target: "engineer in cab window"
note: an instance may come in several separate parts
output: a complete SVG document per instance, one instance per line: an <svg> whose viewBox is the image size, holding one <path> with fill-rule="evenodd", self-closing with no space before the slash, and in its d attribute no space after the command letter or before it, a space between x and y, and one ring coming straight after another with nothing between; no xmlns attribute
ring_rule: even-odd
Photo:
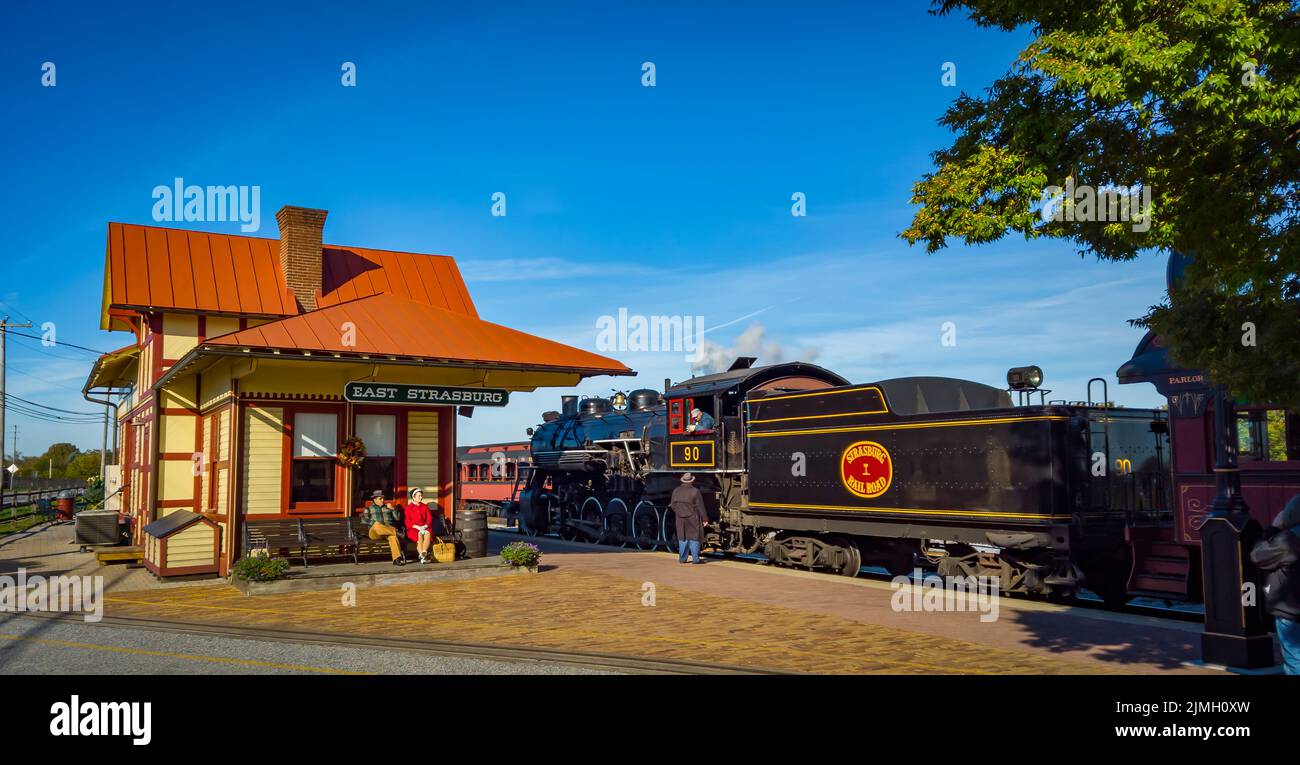
<svg viewBox="0 0 1300 765"><path fill-rule="evenodd" d="M714 418L706 412L702 412L699 408L693 408L690 414L690 423L687 428L687 432L712 433L714 428Z"/></svg>

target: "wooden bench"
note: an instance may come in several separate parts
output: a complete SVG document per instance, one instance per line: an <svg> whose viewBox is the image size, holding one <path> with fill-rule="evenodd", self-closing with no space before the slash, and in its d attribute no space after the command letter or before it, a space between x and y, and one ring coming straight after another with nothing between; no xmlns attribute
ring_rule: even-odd
<svg viewBox="0 0 1300 765"><path fill-rule="evenodd" d="M300 557L304 567L308 566L309 559L348 556L357 564L361 557L391 557L391 551L386 538L370 539L368 526L360 516L349 517L249 520L243 524L244 554L248 554L255 544L264 544L269 551L289 550L292 557ZM414 550L414 543L398 528L404 556ZM442 537L448 541L457 541L459 550L458 535L453 533Z"/></svg>
<svg viewBox="0 0 1300 765"><path fill-rule="evenodd" d="M248 556L255 545L264 545L270 553L285 550L302 559L303 565L307 567L307 547L300 519L285 519L277 518L262 520L247 519L243 525L243 554Z"/></svg>
<svg viewBox="0 0 1300 765"><path fill-rule="evenodd" d="M334 557L351 555L354 563L357 563L357 543L347 518L339 517L335 518L322 518L300 519L303 531L304 548L311 557Z"/></svg>

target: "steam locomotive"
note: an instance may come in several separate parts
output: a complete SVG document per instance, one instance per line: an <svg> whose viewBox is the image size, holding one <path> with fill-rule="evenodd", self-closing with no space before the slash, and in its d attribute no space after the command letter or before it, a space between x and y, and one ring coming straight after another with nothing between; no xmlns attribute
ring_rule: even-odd
<svg viewBox="0 0 1300 765"><path fill-rule="evenodd" d="M668 498L685 471L695 475L709 512L704 545L727 554L763 553L773 563L856 576L865 563L902 574L921 564L935 567L942 576L997 576L1002 590L1068 597L1085 585L1111 603L1128 598L1133 539L1170 525L1169 426L1164 410L1118 408L1103 402L1048 402L1033 380L1011 386L1022 389L1015 405L1008 390L954 378L912 376L857 385L822 367L800 362L755 366L753 358L741 358L727 371L665 385L663 393L646 388L610 399L563 397L561 411L545 413L542 425L530 430L532 466L519 491L517 514L523 532L643 548L675 547L675 524ZM690 413L697 408L712 415L712 429L693 428Z"/></svg>

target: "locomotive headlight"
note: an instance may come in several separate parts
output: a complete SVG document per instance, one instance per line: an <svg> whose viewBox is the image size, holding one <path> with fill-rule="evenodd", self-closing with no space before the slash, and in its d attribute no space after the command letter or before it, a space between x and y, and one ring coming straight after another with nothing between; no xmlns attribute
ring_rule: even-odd
<svg viewBox="0 0 1300 765"><path fill-rule="evenodd" d="M1007 383L1009 388L1018 391L1039 389L1043 381L1043 372L1039 366L1029 366L1012 368L1007 373Z"/></svg>

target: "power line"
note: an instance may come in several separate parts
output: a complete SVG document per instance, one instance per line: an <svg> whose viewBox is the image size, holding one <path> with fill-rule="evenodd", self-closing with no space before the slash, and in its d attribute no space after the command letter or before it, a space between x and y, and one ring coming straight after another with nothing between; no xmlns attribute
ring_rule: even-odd
<svg viewBox="0 0 1300 765"><path fill-rule="evenodd" d="M16 306L5 301L0 301L0 307L2 307L6 310L10 310L16 313L27 322L34 324L35 322L32 318Z"/></svg>
<svg viewBox="0 0 1300 765"><path fill-rule="evenodd" d="M48 414L26 409L10 403L9 408L11 413L46 422L73 425L96 425L102 422L103 418L85 420L57 415Z"/></svg>
<svg viewBox="0 0 1300 765"><path fill-rule="evenodd" d="M4 393L6 399L18 401L31 406L56 412L82 416L87 416L102 417L102 415L97 413L62 409L30 401L10 393Z"/></svg>
<svg viewBox="0 0 1300 765"><path fill-rule="evenodd" d="M47 418L54 418L67 421L73 421L96 422L103 419L103 415L89 415L79 414L73 415L59 414L35 409L27 405L14 403L12 400L7 400L6 405L16 411L21 411L38 417Z"/></svg>
<svg viewBox="0 0 1300 765"><path fill-rule="evenodd" d="M71 391L79 394L83 391L78 388L74 388L68 385L54 382L30 373L9 364L8 369L41 382L47 385L56 387Z"/></svg>
<svg viewBox="0 0 1300 765"><path fill-rule="evenodd" d="M40 336L10 330L10 334L37 340L49 344L65 346L92 353L98 355L104 355L109 352L94 349L62 341L53 340Z"/></svg>

